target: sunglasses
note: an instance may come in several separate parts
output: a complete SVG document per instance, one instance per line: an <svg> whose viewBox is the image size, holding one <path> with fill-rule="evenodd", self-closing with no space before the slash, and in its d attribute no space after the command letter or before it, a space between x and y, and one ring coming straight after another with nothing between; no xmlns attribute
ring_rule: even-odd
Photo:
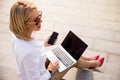
<svg viewBox="0 0 120 80"><path fill-rule="evenodd" d="M42 16L42 12L40 11L38 11L39 13L38 17L35 18L34 21L28 21L25 23L29 24L33 24L38 25L40 21Z"/></svg>

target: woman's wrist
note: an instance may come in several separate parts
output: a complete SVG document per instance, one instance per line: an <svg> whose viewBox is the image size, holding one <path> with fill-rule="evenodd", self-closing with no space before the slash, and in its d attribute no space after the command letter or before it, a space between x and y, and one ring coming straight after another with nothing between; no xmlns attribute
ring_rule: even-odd
<svg viewBox="0 0 120 80"><path fill-rule="evenodd" d="M48 70L50 74L52 74L52 70L48 69L46 70Z"/></svg>
<svg viewBox="0 0 120 80"><path fill-rule="evenodd" d="M52 71L50 70L48 70L51 75L52 73Z"/></svg>

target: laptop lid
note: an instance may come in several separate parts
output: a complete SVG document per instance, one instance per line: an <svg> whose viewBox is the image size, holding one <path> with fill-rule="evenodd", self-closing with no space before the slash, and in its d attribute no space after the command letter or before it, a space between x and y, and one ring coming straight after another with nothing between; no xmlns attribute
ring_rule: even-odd
<svg viewBox="0 0 120 80"><path fill-rule="evenodd" d="M71 31L69 31L69 32L63 41L61 45L75 60L78 60L81 56L88 46L85 42L84 42L77 36Z"/></svg>

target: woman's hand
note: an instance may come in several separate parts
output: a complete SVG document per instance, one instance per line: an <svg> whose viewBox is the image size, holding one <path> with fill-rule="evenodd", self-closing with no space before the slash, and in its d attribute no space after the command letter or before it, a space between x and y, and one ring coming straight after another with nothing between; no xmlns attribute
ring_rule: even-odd
<svg viewBox="0 0 120 80"><path fill-rule="evenodd" d="M48 40L51 38L49 36L46 41L44 43L45 47L51 46L51 44L48 44Z"/></svg>
<svg viewBox="0 0 120 80"><path fill-rule="evenodd" d="M55 73L56 69L57 71L59 67L59 61L58 60L56 61L52 62L54 63L50 62L47 69L47 70L52 71L50 72Z"/></svg>

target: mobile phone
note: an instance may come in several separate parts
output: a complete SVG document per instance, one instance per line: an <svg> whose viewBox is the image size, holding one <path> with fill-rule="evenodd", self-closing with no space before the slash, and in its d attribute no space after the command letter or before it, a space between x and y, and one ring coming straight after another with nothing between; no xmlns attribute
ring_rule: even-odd
<svg viewBox="0 0 120 80"><path fill-rule="evenodd" d="M53 32L52 35L51 34L49 41L48 39L48 44L49 44L53 45L58 36L58 33L57 32Z"/></svg>

